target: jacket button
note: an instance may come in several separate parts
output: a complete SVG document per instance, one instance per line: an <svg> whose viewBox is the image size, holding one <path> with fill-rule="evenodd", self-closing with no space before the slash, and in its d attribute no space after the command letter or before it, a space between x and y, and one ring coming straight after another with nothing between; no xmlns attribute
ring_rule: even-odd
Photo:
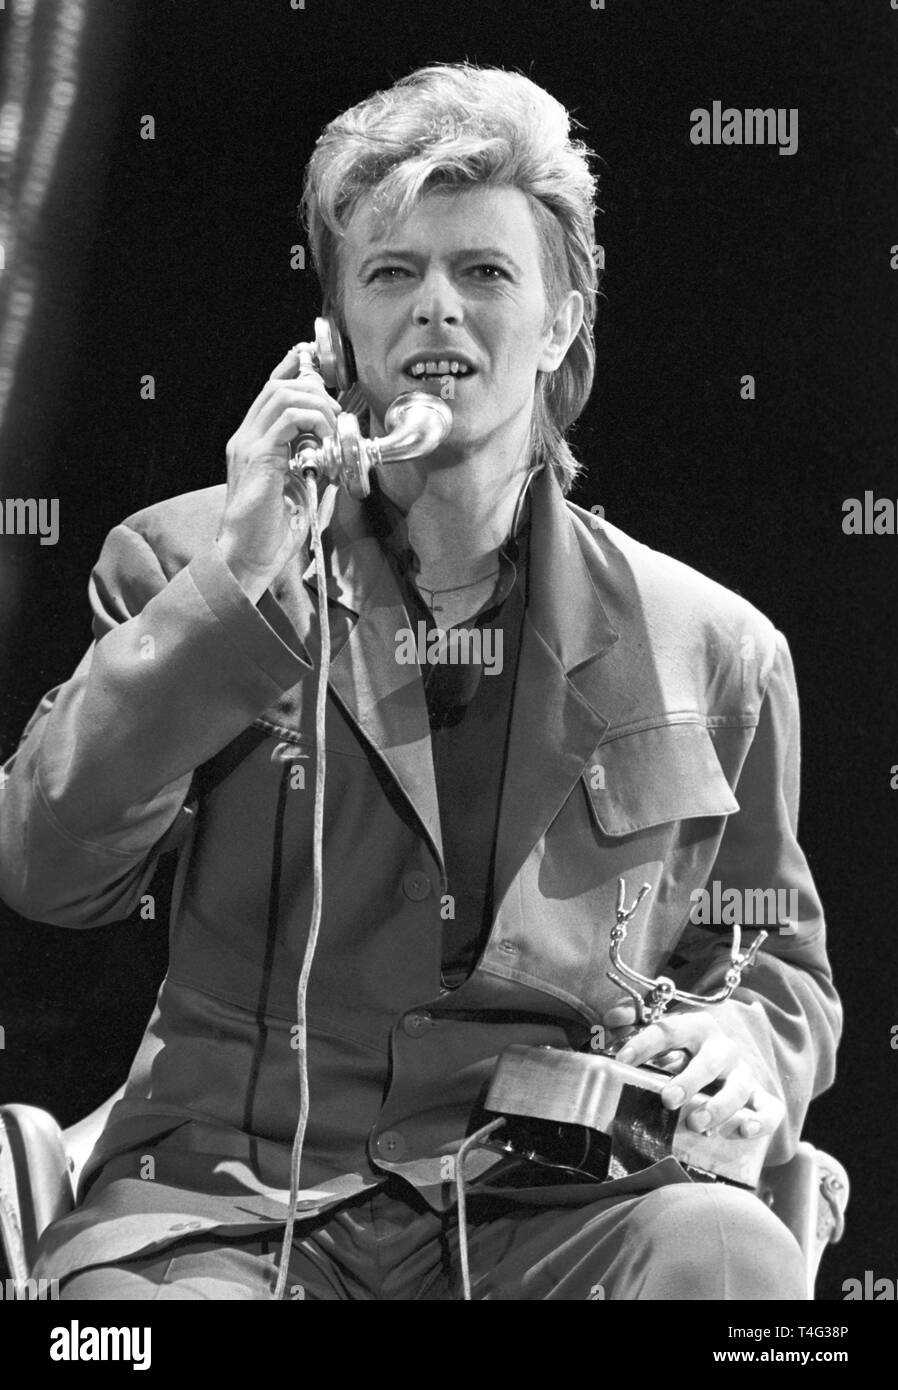
<svg viewBox="0 0 898 1390"><path fill-rule="evenodd" d="M430 881L426 874L421 871L411 871L404 876L402 882L402 889L407 898L413 901L422 901L429 895L431 887Z"/></svg>
<svg viewBox="0 0 898 1390"><path fill-rule="evenodd" d="M419 1012L406 1015L402 1023L403 1030L409 1037L418 1037L425 1033L431 1025L432 1021L430 1014L426 1012Z"/></svg>
<svg viewBox="0 0 898 1390"><path fill-rule="evenodd" d="M387 1130L377 1137L375 1146L379 1156L387 1161L392 1162L400 1160L406 1151L406 1143L403 1137L397 1130Z"/></svg>

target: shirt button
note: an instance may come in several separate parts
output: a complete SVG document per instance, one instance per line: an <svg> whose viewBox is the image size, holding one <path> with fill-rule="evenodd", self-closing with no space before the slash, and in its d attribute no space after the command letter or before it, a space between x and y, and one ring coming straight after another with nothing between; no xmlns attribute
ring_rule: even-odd
<svg viewBox="0 0 898 1390"><path fill-rule="evenodd" d="M419 1012L406 1015L402 1023L403 1030L409 1037L418 1037L425 1033L431 1025L432 1021L430 1014L426 1012Z"/></svg>
<svg viewBox="0 0 898 1390"><path fill-rule="evenodd" d="M377 1137L375 1147L380 1157L390 1162L399 1161L405 1153L406 1145L404 1138L397 1130L387 1130Z"/></svg>
<svg viewBox="0 0 898 1390"><path fill-rule="evenodd" d="M402 889L407 898L413 901L421 901L429 895L431 887L430 881L426 874L421 871L411 871L404 876L402 882Z"/></svg>
<svg viewBox="0 0 898 1390"><path fill-rule="evenodd" d="M174 1224L169 1227L169 1231L183 1231L199 1229L204 1225L201 1221L191 1221L189 1222Z"/></svg>

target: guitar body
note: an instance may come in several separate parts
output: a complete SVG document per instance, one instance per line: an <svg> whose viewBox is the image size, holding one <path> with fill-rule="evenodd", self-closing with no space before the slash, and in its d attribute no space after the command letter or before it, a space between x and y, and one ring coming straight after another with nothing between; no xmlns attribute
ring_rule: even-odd
<svg viewBox="0 0 898 1390"><path fill-rule="evenodd" d="M675 1157L696 1180L729 1182L754 1191L757 1187L771 1136L766 1134L747 1138L738 1135L739 1124L753 1114L743 1108L710 1136L687 1129L680 1110L670 1110L661 1104L660 1093L672 1081L671 1073L649 1066L635 1067L618 1062L612 1055L516 1044L506 1048L499 1058L484 1104L487 1111L505 1117L507 1123L493 1138L503 1149L551 1169L566 1170L574 1180L608 1180L636 1172L667 1156Z"/></svg>

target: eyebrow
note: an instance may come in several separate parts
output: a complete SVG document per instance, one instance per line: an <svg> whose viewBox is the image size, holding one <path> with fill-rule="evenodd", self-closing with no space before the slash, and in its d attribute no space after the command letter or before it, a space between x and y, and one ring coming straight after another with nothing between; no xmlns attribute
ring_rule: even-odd
<svg viewBox="0 0 898 1390"><path fill-rule="evenodd" d="M455 252L451 258L456 261L474 257L485 259L502 260L520 275L521 269L513 258L503 249L492 247L467 247ZM363 273L373 262L391 257L396 257L419 261L423 258L420 253L404 247L382 247L365 258L360 265L358 273Z"/></svg>

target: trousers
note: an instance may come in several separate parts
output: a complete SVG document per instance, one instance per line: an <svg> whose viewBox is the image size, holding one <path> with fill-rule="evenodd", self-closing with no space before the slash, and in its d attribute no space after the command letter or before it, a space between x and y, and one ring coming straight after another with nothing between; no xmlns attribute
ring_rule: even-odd
<svg viewBox="0 0 898 1390"><path fill-rule="evenodd" d="M753 1194L720 1184L680 1183L634 1196L616 1196L575 1208L531 1207L471 1193L467 1221L472 1299L488 1301L569 1300L800 1300L807 1297L800 1247L783 1223ZM456 1215L434 1212L406 1185L393 1181L295 1227L286 1296L317 1301L344 1300L435 1301L463 1298ZM274 1294L283 1231L217 1239L209 1232L136 1259L78 1270L61 1283L60 1300L268 1300Z"/></svg>

